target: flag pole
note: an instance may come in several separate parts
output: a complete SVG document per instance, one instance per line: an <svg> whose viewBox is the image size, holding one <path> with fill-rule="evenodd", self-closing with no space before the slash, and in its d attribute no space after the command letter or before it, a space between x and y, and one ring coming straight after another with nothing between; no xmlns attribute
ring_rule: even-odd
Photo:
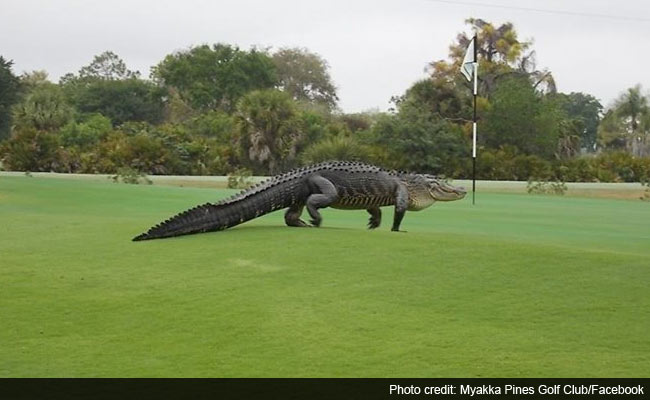
<svg viewBox="0 0 650 400"><path fill-rule="evenodd" d="M474 69L473 70L474 85L473 83L473 128L472 145L473 143L472 152L472 205L476 204L475 203L476 179L476 151L477 129L477 82L478 70L477 47L478 45L476 32L473 39L474 43L473 50Z"/></svg>

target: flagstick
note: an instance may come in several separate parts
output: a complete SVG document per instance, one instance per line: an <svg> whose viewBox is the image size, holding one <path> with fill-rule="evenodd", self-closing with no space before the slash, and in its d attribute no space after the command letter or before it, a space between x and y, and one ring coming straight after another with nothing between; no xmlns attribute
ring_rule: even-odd
<svg viewBox="0 0 650 400"><path fill-rule="evenodd" d="M472 204L475 205L476 175L476 151L477 129L477 81L478 71L477 48L477 36L475 33L474 38L474 68L473 73L474 77L473 98L473 136L472 140L473 144L472 153Z"/></svg>

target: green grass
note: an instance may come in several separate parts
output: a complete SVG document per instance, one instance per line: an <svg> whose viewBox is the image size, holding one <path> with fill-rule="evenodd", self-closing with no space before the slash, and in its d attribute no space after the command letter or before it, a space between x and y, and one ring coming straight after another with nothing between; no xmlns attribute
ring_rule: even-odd
<svg viewBox="0 0 650 400"><path fill-rule="evenodd" d="M650 204L639 201L480 193L473 208L469 199L435 206L419 213L407 213L402 227L409 233L389 233L392 211L385 208L383 226L375 231L364 230L368 215L363 211L323 210L324 226L320 229L285 228L281 213L272 214L227 231L163 240L132 243L131 237L183 209L233 193L226 190L129 185L45 178L1 177L0 182L0 377L156 377L160 376L261 377L412 377L491 376L630 377L647 376L650 369Z"/></svg>

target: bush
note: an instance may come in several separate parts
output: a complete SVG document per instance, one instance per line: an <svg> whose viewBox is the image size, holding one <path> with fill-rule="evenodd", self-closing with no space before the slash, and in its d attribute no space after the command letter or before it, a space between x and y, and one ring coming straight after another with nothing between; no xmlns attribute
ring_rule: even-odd
<svg viewBox="0 0 650 400"><path fill-rule="evenodd" d="M240 168L233 173L228 175L228 188L235 189L245 189L252 186L251 175L251 171L244 168Z"/></svg>
<svg viewBox="0 0 650 400"><path fill-rule="evenodd" d="M566 183L561 181L529 180L527 186L527 192L530 194L545 194L564 195L567 190Z"/></svg>
<svg viewBox="0 0 650 400"><path fill-rule="evenodd" d="M60 141L58 135L30 128L22 128L15 132L13 137L4 143L0 149L0 154L4 155L3 163L4 167L10 170L42 172L56 171L60 171L61 167Z"/></svg>
<svg viewBox="0 0 650 400"><path fill-rule="evenodd" d="M565 168L562 178L568 181L585 182L639 182L645 177L650 175L650 158L636 157L624 152L609 152L590 157L585 156L564 161L556 165L556 175L559 175L559 167Z"/></svg>
<svg viewBox="0 0 650 400"><path fill-rule="evenodd" d="M139 184L140 182L148 184L152 184L153 183L146 175L141 172L131 168L123 167L119 168L116 175L109 177L111 179L116 183L121 182L129 184Z"/></svg>
<svg viewBox="0 0 650 400"><path fill-rule="evenodd" d="M496 150L488 149L480 151L478 155L477 166L477 176L479 179L498 180L527 180L533 177L548 179L552 174L551 164L547 161L535 155L529 155L519 154L517 149L512 146L503 146Z"/></svg>
<svg viewBox="0 0 650 400"><path fill-rule="evenodd" d="M95 145L112 130L112 125L109 119L100 114L94 114L87 117L86 121L80 122L71 122L64 126L60 131L62 142L64 146L69 147L75 146L83 148L88 148Z"/></svg>
<svg viewBox="0 0 650 400"><path fill-rule="evenodd" d="M370 152L368 148L360 143L352 137L339 135L331 137L310 146L301 154L301 161L305 164L313 164L330 160L357 161L369 161L370 157Z"/></svg>

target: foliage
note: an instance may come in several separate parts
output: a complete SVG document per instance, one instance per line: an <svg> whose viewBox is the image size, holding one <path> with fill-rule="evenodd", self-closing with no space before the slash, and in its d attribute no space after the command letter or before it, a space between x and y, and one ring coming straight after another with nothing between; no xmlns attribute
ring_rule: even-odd
<svg viewBox="0 0 650 400"><path fill-rule="evenodd" d="M538 94L528 80L519 78L509 78L501 81L495 91L490 101L491 107L485 114L481 140L489 147L496 148L502 145L508 145L515 146L524 153L539 155L544 158L551 158L556 152L562 118L562 112L553 101Z"/></svg>
<svg viewBox="0 0 650 400"><path fill-rule="evenodd" d="M623 148L635 156L650 156L650 100L641 93L642 89L640 85L628 89L617 98L612 107L605 115L603 119L602 129L598 132L601 144L610 148Z"/></svg>
<svg viewBox="0 0 650 400"><path fill-rule="evenodd" d="M292 96L294 100L301 101L319 103L324 105L329 109L333 109L336 105L338 98L336 94L336 89L332 82L328 70L329 66L325 60L317 54L310 52L304 48L283 48L273 54L272 59L276 69L278 83L278 87Z"/></svg>
<svg viewBox="0 0 650 400"><path fill-rule="evenodd" d="M82 148L88 148L94 146L102 140L112 129L112 125L110 119L100 114L90 114L84 117L82 121L72 121L61 128L60 132L62 143L65 147L70 147L74 146Z"/></svg>
<svg viewBox="0 0 650 400"><path fill-rule="evenodd" d="M385 114L378 119L372 130L363 136L368 144L378 148L377 158L379 162L387 167L454 176L462 169L462 162L467 156L467 144L460 127L440 118L424 106L410 102L405 102L399 105L399 111L395 114Z"/></svg>
<svg viewBox="0 0 650 400"><path fill-rule="evenodd" d="M579 155L581 148L581 135L584 131L584 125L581 119L563 119L559 121L559 132L557 144L557 149L555 155L557 159L569 159Z"/></svg>
<svg viewBox="0 0 650 400"><path fill-rule="evenodd" d="M603 107L599 101L591 95L579 92L573 92L568 94L558 93L554 96L559 105L565 112L570 120L575 124L580 124L581 128L579 135L581 148L587 151L593 151L595 148L599 124Z"/></svg>
<svg viewBox="0 0 650 400"><path fill-rule="evenodd" d="M521 154L515 146L502 146L498 149L482 149L478 152L477 163L477 178L489 180L527 180L533 177L549 178L552 175L551 163L535 155L531 155ZM471 176L471 172L467 171L464 176Z"/></svg>
<svg viewBox="0 0 650 400"><path fill-rule="evenodd" d="M11 118L12 114L11 109L14 104L19 100L20 85L20 81L18 77L14 75L12 71L13 61L7 60L0 55L0 141L10 136Z"/></svg>
<svg viewBox="0 0 650 400"><path fill-rule="evenodd" d="M147 184L152 184L153 182L143 173L135 169L127 167L122 167L117 170L116 174L108 178L112 179L114 183L122 182L128 184L140 184L141 182Z"/></svg>
<svg viewBox="0 0 650 400"><path fill-rule="evenodd" d="M145 131L134 135L129 135L119 131L112 131L105 140L100 143L96 156L98 157L96 167L100 170L108 172L116 172L121 167L128 167L149 174L169 174L178 168L179 160L177 156L165 143L160 137Z"/></svg>
<svg viewBox="0 0 650 400"><path fill-rule="evenodd" d="M63 86L68 86L80 83L101 80L118 80L137 79L141 76L139 71L132 71L128 69L124 61L116 54L110 51L107 51L95 56L90 64L82 67L79 71L77 75L70 73L66 74L61 78L59 83Z"/></svg>
<svg viewBox="0 0 650 400"><path fill-rule="evenodd" d="M515 65L529 48L532 43L519 41L518 36L512 23L505 23L498 27L487 21L475 18L469 18L465 22L472 26L473 30L477 31L478 41L477 52L480 59L484 59L490 63L500 63L508 65ZM453 60L462 60L465 55L466 50L472 37L464 33L460 33L457 37L456 43L450 46L450 55Z"/></svg>
<svg viewBox="0 0 650 400"><path fill-rule="evenodd" d="M262 91L254 91L244 96L238 104L236 117L238 140L241 152L242 162L250 165L254 171L266 171L271 174L275 174L283 170L289 169L295 165L297 149L304 136L304 127L295 103L287 93L276 90L266 90Z"/></svg>
<svg viewBox="0 0 650 400"><path fill-rule="evenodd" d="M21 101L13 107L13 121L17 128L22 129L27 129L32 128L43 131L53 131L58 129L73 119L74 108L68 104L60 87L49 82L45 82L36 86L28 93L24 97Z"/></svg>
<svg viewBox="0 0 650 400"><path fill-rule="evenodd" d="M216 138L223 142L229 142L233 140L233 134L235 127L235 118L227 113L216 110L203 112L202 113L186 121L185 124L194 134L207 138Z"/></svg>
<svg viewBox="0 0 650 400"><path fill-rule="evenodd" d="M231 189L244 189L250 187L252 184L251 176L252 174L250 170L245 168L240 168L228 175L227 187Z"/></svg>
<svg viewBox="0 0 650 400"><path fill-rule="evenodd" d="M163 97L165 93L163 89L157 87L153 83L134 78L122 80L113 80L97 79L78 82L65 88L71 101L80 112L87 113L99 113L107 117L117 126L128 121L144 121L154 124L162 121L164 109Z"/></svg>
<svg viewBox="0 0 650 400"><path fill-rule="evenodd" d="M9 170L41 172L58 171L61 166L60 140L58 136L39 130L32 126L28 127L22 127L14 131L14 135L0 146L0 153L4 154L3 165Z"/></svg>
<svg viewBox="0 0 650 400"><path fill-rule="evenodd" d="M127 68L123 60L116 54L111 51L105 51L99 55L95 56L90 64L81 68L79 72L79 78L83 79L88 78L96 78L102 80L119 80L136 79L140 77L140 73L137 71L132 71Z"/></svg>
<svg viewBox="0 0 650 400"><path fill-rule="evenodd" d="M369 162L372 158L371 150L366 146L360 143L359 140L352 136L338 135L323 139L322 141L315 143L305 149L301 155L301 160L303 164L313 164L330 160L364 161Z"/></svg>
<svg viewBox="0 0 650 400"><path fill-rule="evenodd" d="M48 81L46 71L33 71L16 78L11 71L11 62L0 57L0 137L13 136L0 149L4 169L115 174L121 169L131 169L150 174L237 175L243 168L260 175L277 174L302 164L335 159L361 160L392 168L434 173L456 178L471 177L472 99L471 84L457 71L471 36L462 32L451 45L448 59L430 63L430 76L413 84L405 92L392 98L393 108L388 112L346 114L336 110L336 90L324 59L304 48L282 48L274 53L255 49L245 51L227 44L204 45L167 55L152 71L152 81L143 80L113 52L103 52L76 73L64 76L57 85ZM470 19L466 22L477 31L480 57L479 94L476 107L479 122L477 176L482 179L606 182L613 181L638 182L650 173L650 123L649 100L638 86L628 89L606 112L597 99L586 93L556 94L551 72L537 69L532 42L520 40L513 24L495 25L482 19ZM7 104L12 105L12 130L8 126Z"/></svg>
<svg viewBox="0 0 650 400"><path fill-rule="evenodd" d="M109 118L115 127L127 121L144 121L155 124L161 122L164 115L164 104L163 99L167 96L167 91L151 82L139 79L139 72L128 70L123 60L114 53L107 51L95 57L90 64L81 68L77 74L68 74L60 79L60 84L69 102L75 106L77 110L83 113L99 113Z"/></svg>
<svg viewBox="0 0 650 400"><path fill-rule="evenodd" d="M152 69L152 77L166 87L174 87L184 100L195 109L206 110L220 109L232 113L239 98L252 90L270 88L276 84L277 80L273 63L269 55L255 49L244 51L236 47L225 44L216 44L212 46L204 45L195 47L166 56L164 60Z"/></svg>
<svg viewBox="0 0 650 400"><path fill-rule="evenodd" d="M527 184L527 192L530 194L545 194L564 195L567 190L566 183L561 181L555 181L537 180L537 181L530 179Z"/></svg>

